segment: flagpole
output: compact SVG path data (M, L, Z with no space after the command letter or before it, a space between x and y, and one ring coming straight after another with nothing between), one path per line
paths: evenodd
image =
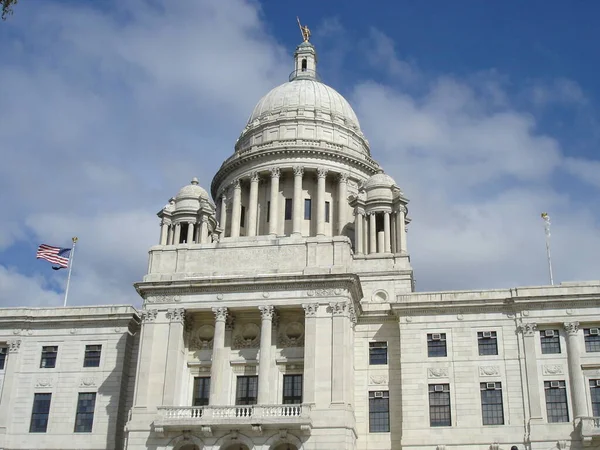
M550 218L548 214L544 212L541 216L544 221L546 247L547 259L548 264L550 281L551 285L554 285L553 274L550 246L550 224L551 226Z
M74 259L75 249L78 238L73 236L72 240L73 244L70 254L69 261L69 267L66 287L63 307L67 307L67 302L70 283L72 268L73 263Z

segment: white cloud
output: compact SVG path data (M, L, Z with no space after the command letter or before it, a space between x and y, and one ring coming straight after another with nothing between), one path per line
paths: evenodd
M581 87L575 81L560 77L549 81L544 82L539 80L532 84L527 91L534 105L540 107L545 107L559 104L566 105L581 106L587 104L588 101Z

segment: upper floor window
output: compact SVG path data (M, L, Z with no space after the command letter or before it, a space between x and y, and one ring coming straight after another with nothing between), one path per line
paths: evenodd
M487 382L485 383L480 383L482 414L483 425L504 425L503 408L502 387L500 382Z
M0 370L3 370L5 365L7 350L7 348L5 347L0 347Z
M285 201L285 212L284 219L287 220L292 220L293 203L291 198L286 198Z
M210 377L195 377L194 379L193 402L193 406L205 406L209 404L210 388Z
M75 423L74 432L92 432L96 397L96 393L79 393L78 400Z
M371 391L369 394L369 432L373 433L376 432L390 432L389 407L389 391Z
M102 345L86 345L85 349L84 362L83 367L100 367L100 362Z
M446 333L428 333L427 337L428 357L447 357L446 337Z
M42 349L40 368L55 368L56 364L57 354L58 350L58 346L43 346Z
M449 384L431 384L428 389L429 393L429 407L430 425L431 427L444 426L451 426L451 414L450 391Z
M52 393L36 393L35 392L29 432L36 432L45 433L47 429Z
M257 404L258 376L237 376L236 397L236 405L252 405Z
M302 59L301 67L301 71L304 72L307 70L307 59L305 58Z
M591 401L592 405L592 415L595 417L600 417L600 379L592 379L594 380L589 380L590 392Z
M305 199L304 202L304 220L311 220L311 199Z
M302 404L303 379L301 374L295 374L293 375L284 375L283 380L283 404Z
M569 422L566 387L565 381L545 381L544 385L547 414L547 420L552 423L557 422Z
M498 355L497 336L496 331L484 331L477 333L478 339L478 345L479 355L483 356L486 355Z
M586 352L600 352L600 328L584 328L584 334L585 346Z
M387 342L369 342L369 365L384 365L388 363L387 358Z
M325 203L325 222L328 223L330 222L330 203L331 202L327 201Z
M558 330L551 330L541 330L540 332L541 348L542 354L560 354L561 352L559 332Z

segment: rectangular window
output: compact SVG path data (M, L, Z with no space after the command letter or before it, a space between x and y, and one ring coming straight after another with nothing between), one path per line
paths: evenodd
M561 354L559 330L540 330L541 350L543 354Z
M269 223L270 219L270 201L267 201L267 215L266 222Z
M283 404L301 404L302 402L303 380L302 375L299 374L295 375L284 375L283 380Z
M55 368L56 364L57 354L58 350L58 346L43 346L42 349L42 353L41 357L40 368Z
M586 352L600 352L600 328L584 328L584 334L585 346Z
M369 391L369 432L373 433L378 432L390 432L389 403L389 391Z
M445 426L451 426L451 415L450 392L449 384L437 384L433 385L429 385L429 404L430 426L432 427Z
M52 393L35 393L34 398L29 432L41 433L45 433L47 429Z
M79 393L75 423L74 432L92 432L96 397L96 393Z
M236 399L236 405L253 405L257 403L257 398L258 376L237 376Z
M245 206L242 205L241 207L240 220L240 227L245 227L245 210L246 212Z
M504 425L503 406L501 382L488 382L486 383L480 383L482 413L483 425Z
M446 333L427 333L427 337L428 357L447 357L446 337Z
M311 220L311 199L305 199L304 202L304 220Z
M494 331L484 331L477 333L478 339L478 347L480 356L491 355L498 355L497 338L497 333Z
M545 381L544 384L546 404L547 414L548 423L563 422L569 422L566 388L565 381Z
M193 402L193 406L205 406L209 404L210 384L210 377L194 377Z
M590 394L592 406L592 412L593 417L600 417L600 379L595 379L593 380L589 380L590 390Z
M292 220L293 207L292 200L293 199L287 198L285 200L285 214L284 219L287 220Z
M325 222L328 223L330 222L330 202L326 201L325 204Z
M0 347L0 370L3 370L5 366L6 356L7 352L7 348L5 347Z
M369 365L384 365L388 363L387 358L387 342L369 342Z
M86 345L84 358L84 362L83 367L99 367L100 365L101 352L102 346L100 345Z

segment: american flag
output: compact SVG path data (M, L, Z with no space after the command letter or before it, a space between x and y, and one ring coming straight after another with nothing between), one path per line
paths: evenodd
M62 248L43 244L39 246L36 255L36 259L43 259L57 265L52 267L54 270L58 270L62 268L67 268L68 266L71 248Z

